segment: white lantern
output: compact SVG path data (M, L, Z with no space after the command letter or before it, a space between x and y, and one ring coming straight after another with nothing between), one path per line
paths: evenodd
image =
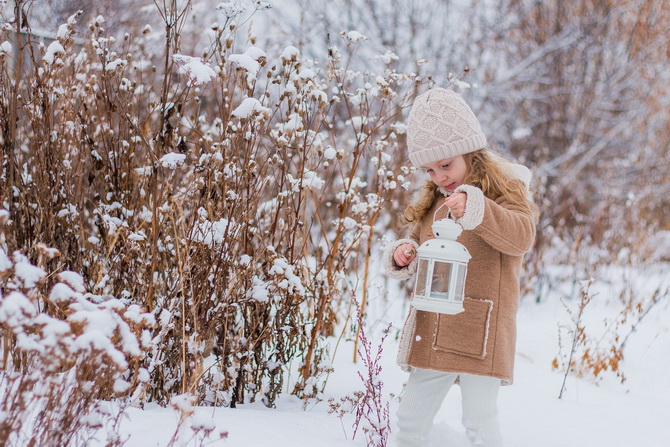
M468 260L472 257L465 247L456 240L463 230L460 224L449 218L444 218L433 223L432 230L436 238L425 242L418 248L418 267L413 299L411 303L418 310L448 314L457 314L464 311L463 305L465 284Z

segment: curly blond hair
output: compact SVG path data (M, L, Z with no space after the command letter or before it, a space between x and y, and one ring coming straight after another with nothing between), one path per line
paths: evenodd
M488 149L482 149L463 155L467 168L466 175L463 183L475 186L481 189L485 196L493 201L503 196L511 203L523 208L536 218L539 214L537 207L530 198L525 185L522 181L508 176L504 173L496 159L503 158L498 155L493 155ZM432 180L428 180L423 186L418 195L403 212L402 218L403 224L410 224L420 221L428 212L438 198L443 197L438 187Z

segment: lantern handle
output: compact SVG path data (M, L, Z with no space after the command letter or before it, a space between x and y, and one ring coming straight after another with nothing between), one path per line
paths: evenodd
M433 219L433 223L435 222L436 216L439 210L445 206L446 206L446 202L444 202L441 206L437 208L434 214ZM455 220L452 213L451 214L451 210L448 208L447 214L446 217L448 218L452 218L450 219Z

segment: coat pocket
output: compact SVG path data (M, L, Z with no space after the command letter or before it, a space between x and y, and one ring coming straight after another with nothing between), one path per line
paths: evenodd
M489 326L493 302L489 300L476 299L465 297L464 302L464 312L454 315L439 314L436 323L437 327L433 343L433 349L481 359L486 357L486 346L488 338Z

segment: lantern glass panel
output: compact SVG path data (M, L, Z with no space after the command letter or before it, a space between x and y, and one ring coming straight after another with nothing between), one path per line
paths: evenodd
M464 285L466 274L467 267L464 265L459 265L458 267L457 274L456 283L454 291L455 292L454 301L463 301L464 295Z
M415 295L420 296L425 296L425 291L428 273L428 268L429 264L428 260L424 259L420 259L419 261L417 277L415 291Z
M449 290L452 266L451 263L436 261L434 263L431 286L430 297L440 299L449 299Z

